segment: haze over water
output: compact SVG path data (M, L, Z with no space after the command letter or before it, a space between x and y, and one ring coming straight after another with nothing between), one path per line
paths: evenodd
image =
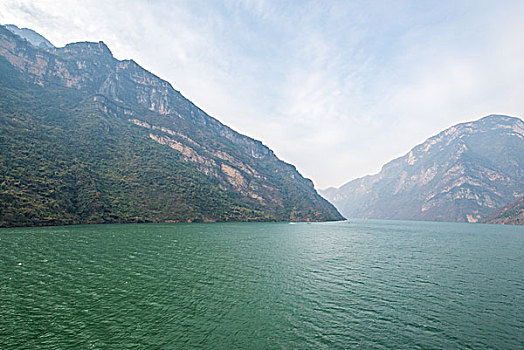
M151 349L248 349L338 349L355 347L368 348L431 348L442 349L523 348L524 341L524 228L489 225L387 221L357 221L350 223L323 223L307 224L269 223L116 225L0 229L0 349L56 348Z

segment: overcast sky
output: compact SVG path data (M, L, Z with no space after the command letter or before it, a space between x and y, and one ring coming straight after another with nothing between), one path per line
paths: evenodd
M295 165L303 175L312 179L318 189L340 185L354 178L378 172L384 163L406 153L415 145L453 124L478 119L488 114L497 113L522 117L524 109L524 1L420 1L304 1L258 0L236 1L111 0L25 1L1 0L0 5L0 23L35 29L58 47L74 41L104 41L118 59L133 59L147 69L165 79L206 112L237 131L260 140L275 151L280 158Z

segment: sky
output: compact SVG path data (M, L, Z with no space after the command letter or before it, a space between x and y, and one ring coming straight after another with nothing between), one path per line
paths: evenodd
M3 0L0 4L0 24L12 24L33 29L58 46L77 41L105 41L117 59L133 59L145 68L168 81L187 98L209 114L237 131L261 141L276 152L279 158L295 165L302 175L311 179L317 188L337 187L353 179L380 171L383 164L406 153L414 146L454 124L478 119L489 114L505 114L522 118L524 111L524 1L440 0L353 1L211 0L66 0Z

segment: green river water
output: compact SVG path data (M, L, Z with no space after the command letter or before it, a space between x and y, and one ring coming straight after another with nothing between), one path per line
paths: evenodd
M0 349L413 349L524 349L524 228L489 225L388 221L357 221L349 223L246 223L111 225L0 229Z

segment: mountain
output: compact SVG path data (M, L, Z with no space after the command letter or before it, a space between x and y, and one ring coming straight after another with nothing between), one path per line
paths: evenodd
M370 218L470 222L475 222L524 194L524 124L521 119L500 115L490 115L477 121L455 125L415 147L407 154L386 164L378 174L357 179L349 182L339 188L330 188L320 193L334 204L348 218Z
M85 42L69 44L61 48L36 46L0 25L0 226L14 226L124 222L237 221L284 220L319 221L344 219L334 207L317 194L311 181L302 177L295 167L278 159L272 151L260 142L238 133L208 115L184 97L167 82L149 72L131 60L116 60L104 42Z
M41 48L45 48L49 49L55 47L46 38L34 31L30 29L26 28L20 28L13 24L9 24L4 27L21 38L26 40L33 45Z
M483 222L495 224L518 225L524 225L524 196L517 200L496 211L492 214L487 217Z

